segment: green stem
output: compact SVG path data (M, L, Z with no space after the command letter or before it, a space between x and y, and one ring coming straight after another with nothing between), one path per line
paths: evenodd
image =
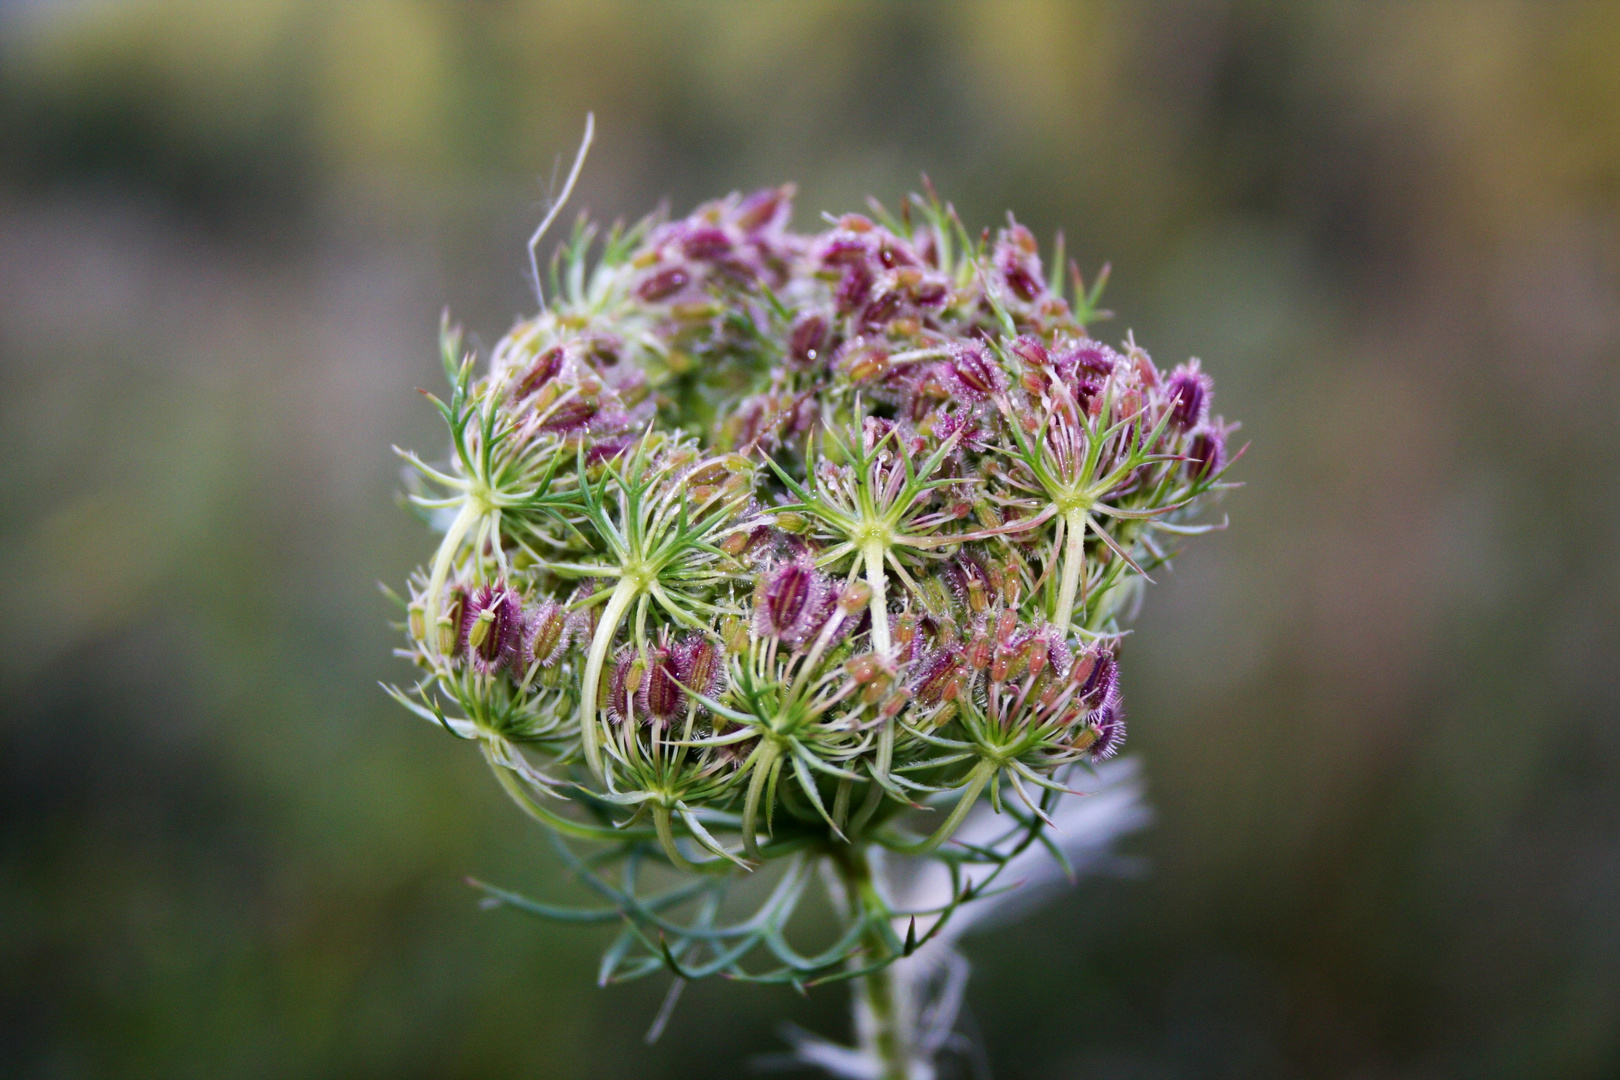
M934 833L925 839L912 844L898 843L884 843L885 848L898 853L915 856L930 853L952 835L973 806L989 780L997 773L999 766L989 759L983 759L973 768L961 795L950 813Z
M1063 634L1068 635L1073 612L1073 604L1084 562L1085 514L1079 510L1070 510L1064 517L1066 533L1065 552L1058 606L1053 622Z
M701 869L690 862L681 855L676 845L672 825L671 808L662 804L656 804L653 809L653 817L657 836L661 846L675 869L689 873L702 873Z
M604 775L596 713L601 675L607 653L625 612L641 590L639 584L627 578L621 578L615 587L597 625L582 680L582 696L580 704L580 727L582 746L591 771L598 779Z
M912 1051L911 1025L893 964L854 979L852 986L854 1021L859 1047L881 1064L880 1080L909 1080ZM864 967L891 954L893 946L883 932L882 920L888 916L873 877L871 865L864 847L851 846L842 848L834 860L844 883L851 915L866 924L864 953L850 962Z
M780 747L767 736L755 752L753 771L746 796L741 828L743 845L747 855L757 860L762 860L757 838L758 813L762 794L772 771L776 765L781 752Z
M485 755L501 786L520 808L536 820L564 835L583 840L610 842L649 839L655 834L643 828L617 828L609 826L596 826L572 820L551 811L525 789L523 783L513 772L493 759L486 748Z

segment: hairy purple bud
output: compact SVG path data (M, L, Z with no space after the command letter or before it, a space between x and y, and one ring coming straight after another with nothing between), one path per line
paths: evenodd
M789 358L803 368L813 364L821 357L828 328L827 320L820 314L810 313L799 317L792 328L787 351Z
M876 330L888 323L898 312L902 297L895 291L885 291L878 294L876 298L861 312L860 323L864 330Z
M675 674L681 684L693 692L712 698L721 687L724 670L723 656L719 647L711 638L698 634L690 634L675 645L673 654Z
M564 606L554 601L546 601L527 616L521 665L526 669L530 663L538 662L542 667L552 667L566 651L572 636L572 627Z
M1050 361L1049 353L1043 344L1035 337L1028 335L1023 335L1014 340L1008 347L1010 352L1017 356L1026 363L1034 367L1041 367L1047 365Z
M1213 384L1211 378L1199 371L1198 362L1194 360L1175 369L1166 385L1166 394L1172 410L1171 423L1177 430L1186 431L1203 424L1207 414L1209 398Z
M666 723L685 709L686 695L680 684L674 651L665 641L647 650L645 674L637 691L637 705L647 719Z
M627 645L620 648L615 655L612 674L604 686L606 700L601 703L612 720L622 723L627 721L631 714L631 704L639 688L643 672L640 660L633 646Z
M779 187L763 189L748 196L739 204L733 223L745 232L752 233L770 226L784 226L792 209L791 201L796 191L794 184L786 184Z
M681 239L682 252L690 259L706 261L712 261L722 258L732 251L732 243L725 231L717 227L709 226L694 228Z
M949 359L938 365L945 381L958 398L970 402L979 402L1006 389L1006 377L999 365L982 345L975 342L958 342L949 347Z
M635 436L627 433L618 435L589 440L585 450L585 463L587 467L601 464L619 457L635 445L637 441Z
M808 559L799 559L779 567L763 576L755 593L755 633L762 637L775 637L794 647L807 641L821 625L828 613L831 586L826 577L814 569Z
M848 264L836 293L836 302L840 312L851 312L863 306L870 295L875 279L873 273L864 261Z
M1069 678L1076 688L1075 697L1077 701L1090 707L1096 707L1116 694L1118 683L1118 664L1111 650L1100 646L1094 646L1083 653L1074 663L1069 672Z
M1219 473L1226 463L1225 433L1217 421L1216 426L1200 429L1194 433L1187 451L1187 471L1192 478L1199 479Z
M520 602L516 594L501 582L490 585L481 586L467 600L461 618L461 645L468 651L474 665L480 672L489 673L495 671L517 653L524 629Z
M983 563L975 556L964 551L946 564L940 575L960 604L976 614L983 614L989 607L989 575Z
M942 649L929 654L920 660L912 680L910 688L917 701L926 706L935 706L955 699L958 692L958 676L966 671L966 660L958 649Z
M689 271L683 267L673 266L659 271L645 278L636 288L636 295L644 301L655 302L663 300L677 293L687 285L691 278Z
M1015 223L1008 229L1002 231L996 245L995 262L1010 291L1025 302L1032 302L1046 289L1035 237L1028 229Z
M1122 746L1126 736L1126 729L1123 705L1117 698L1111 698L1086 717L1087 725L1077 742L1091 761L1102 761L1113 757Z
M1037 673L1041 668L1049 665L1059 677L1067 677L1073 664L1073 656L1061 630L1048 624L1031 633L1029 641L1031 673Z
M564 349L559 345L554 345L541 353L525 373L514 388L512 396L514 401L520 401L536 391L556 377L562 368L564 357Z

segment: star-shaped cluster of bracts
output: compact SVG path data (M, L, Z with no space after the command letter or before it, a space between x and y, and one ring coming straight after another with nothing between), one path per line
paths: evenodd
M1066 767L1115 755L1126 734L1118 665L1124 620L1145 582L1224 481L1231 427L1210 413L1212 382L1195 360L1163 372L1131 336L1112 346L1090 334L1096 306L1072 264L1046 266L1031 231L1015 222L973 236L937 198L912 197L898 214L842 215L817 234L791 232L792 187L708 203L686 218L600 232L583 222L555 261L545 307L501 338L483 375L449 343L451 457L446 466L417 465L413 499L445 532L434 560L411 580L405 650L423 673L407 704L474 737L527 743L556 777L638 813L742 812L748 851L785 820L838 833L877 826L945 791L977 794L987 778L1053 786Z

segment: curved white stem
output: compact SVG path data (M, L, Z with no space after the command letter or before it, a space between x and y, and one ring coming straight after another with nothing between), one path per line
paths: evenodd
M1064 518L1066 533L1065 552L1058 605L1053 621L1055 626L1067 636L1073 612L1074 600L1084 563L1085 514L1078 510L1068 511Z
M872 619L871 638L873 650L886 659L891 653L891 643L886 594L885 546L879 541L870 541L862 547L866 568L867 580L871 590L870 609Z
M596 777L601 778L603 774L599 732L596 721L596 708L602 671L607 653L625 612L642 590L638 583L621 577L604 609L591 644L582 680L582 695L580 703L580 728L582 744L589 767Z
M437 621L441 613L442 591L453 559L468 531L481 516L481 511L472 498L463 499L461 508L445 534L436 553L426 590L425 630L428 640L425 644L430 652L438 651Z

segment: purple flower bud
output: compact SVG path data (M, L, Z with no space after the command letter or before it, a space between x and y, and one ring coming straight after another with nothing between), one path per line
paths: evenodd
M606 702L601 702L610 718L620 723L626 722L631 716L631 703L639 688L642 672L639 667L640 661L633 646L627 645L620 648L614 658L613 672L605 687Z
M486 674L496 670L518 653L524 630L521 606L518 596L501 582L479 587L468 599L462 612L460 643L468 652L475 667Z
M980 450L991 432L982 422L976 410L964 409L957 411L940 411L935 413L932 424L932 434L940 441L959 435L959 445Z
M836 301L840 312L851 312L865 304L871 292L875 278L865 261L850 264L846 269L836 294Z
M865 239L854 235L834 234L832 238L822 245L819 256L822 263L827 266L836 266L863 265L868 261L869 247Z
M1105 382L1122 360L1118 353L1103 343L1090 339L1085 339L1053 354L1053 366L1077 402L1084 403L1101 391Z
M941 649L925 656L918 663L910 688L917 701L925 706L935 706L954 699L958 693L957 682L958 676L966 671L966 662L959 649Z
M1192 478L1199 479L1219 473L1226 463L1225 432L1218 422L1215 426L1203 428L1194 433L1187 451L1187 471Z
M602 409L600 403L590 397L580 395L561 402L548 412L541 429L553 432L567 432L576 431L589 425Z
M723 656L719 647L711 638L700 634L690 634L677 643L674 649L674 661L675 673L680 683L691 691L706 697L714 697L721 687L724 673Z
M946 283L934 278L924 278L911 288L912 301L919 307L927 308L940 306L947 300L949 289Z
M999 365L982 345L974 342L953 343L949 348L950 358L938 366L944 379L958 398L970 402L978 402L1006 390L1006 377Z
M686 695L681 686L676 667L674 651L666 641L647 650L645 674L637 691L636 702L644 717L652 721L667 722L686 708Z
M564 359L564 349L559 345L554 345L541 353L515 386L512 396L514 401L520 401L551 381L560 372Z
M866 330L880 329L897 314L901 301L900 295L892 291L883 291L862 310L860 319L861 327Z
M733 223L745 232L753 233L769 226L784 227L792 211L792 200L796 190L794 184L786 184L779 187L763 189L748 196L739 204Z
M1172 408L1171 423L1178 430L1187 431L1203 423L1207 415L1209 398L1213 385L1211 378L1199 371L1198 362L1194 360L1175 369L1166 385L1166 396Z
M630 434L619 435L591 440L587 444L585 452L585 462L588 467L603 463L617 458L636 444L637 440L635 436Z
M820 628L828 613L832 589L826 577L815 570L808 559L800 559L777 568L762 577L755 593L755 633L761 637L776 637L793 646L803 644Z
M1100 646L1092 646L1074 663L1069 673L1070 682L1075 685L1075 700L1086 707L1097 707L1116 694L1118 683L1118 664L1111 650Z
M566 605L569 610L567 621L572 639L583 642L588 641L594 634L600 608L581 606L597 591L598 585L596 579L587 579L576 586Z
M691 278L689 271L681 266L672 266L659 271L644 279L636 288L636 295L644 301L655 302L663 300L675 294L687 285Z
M821 356L827 332L827 320L820 314L811 313L800 316L793 326L788 342L788 357L802 367L806 367L816 362Z
M1009 347L1009 351L1031 366L1040 367L1047 365L1050 361L1049 353L1043 344L1035 337L1028 335L1023 335L1013 341Z
M862 425L862 437L863 449L870 454L879 444L884 442L897 427L893 421L881 417L869 416L864 419Z
M1032 302L1046 290L1041 268L1037 242L1028 229L1016 223L999 234L996 246L995 261L1010 291L1025 302Z
M567 650L572 636L572 627L565 608L554 601L546 601L527 615L521 664L525 671L530 663L537 662L543 667L552 667Z
M983 563L975 556L963 551L943 567L940 575L960 604L977 614L982 614L987 610L990 602L989 575Z
M725 231L717 227L709 226L694 228L681 239L682 252L690 259L706 261L712 261L722 258L732 251L732 243Z
M1087 716L1086 734L1092 737L1090 744L1084 751L1091 761L1102 761L1111 758L1119 751L1126 737L1126 727L1122 703L1116 698L1112 698Z

